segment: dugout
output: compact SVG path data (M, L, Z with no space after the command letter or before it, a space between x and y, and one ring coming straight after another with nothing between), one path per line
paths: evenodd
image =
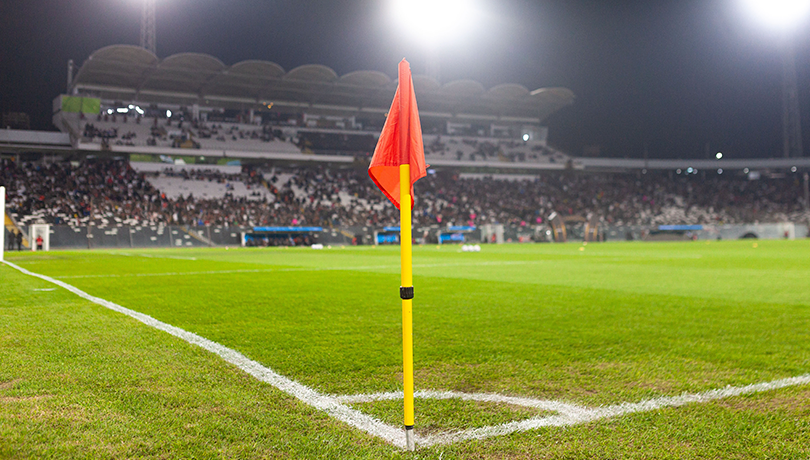
M374 245L399 244L400 238L400 226L387 226L380 230L375 230L374 232L373 239Z
M660 225L655 229L650 231L643 240L650 241L680 241L697 239L697 232L703 230L703 225Z
M321 227L253 227L253 229L242 232L242 247L289 246L308 246L318 242L320 234L324 229Z
M584 230L584 234L583 238L584 242L593 242L604 241L603 235L600 227L600 223L601 219L595 214L590 214L587 219L585 223Z
M475 226L450 226L443 229L438 229L437 236L438 244L462 244L470 240L480 240L480 234ZM474 238L477 234L478 238Z
M567 229L565 224L561 216L557 212L552 212L547 219L550 223L553 234L553 242L566 242L568 237L567 233Z
M591 241L600 241L600 221L599 217L593 214L587 218L580 215L574 215L562 216L556 212L552 212L548 217L552 232L553 242L566 242L570 239L574 240Z

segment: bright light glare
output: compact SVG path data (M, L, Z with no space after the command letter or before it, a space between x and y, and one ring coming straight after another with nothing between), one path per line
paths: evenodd
M171 110L166 110L166 116L167 118L171 118L172 114Z
M716 153L716 159L719 160L723 158L723 154L721 152L717 152L719 153Z
M807 16L810 11L810 0L741 0L743 4L749 11L752 16L767 26L778 30L782 30L797 27Z
M462 37L474 27L479 15L474 2L467 0L394 0L392 4L392 14L401 27L416 39L428 45L435 47Z
M523 141L527 142L530 138L529 134L528 133L524 133L522 137Z

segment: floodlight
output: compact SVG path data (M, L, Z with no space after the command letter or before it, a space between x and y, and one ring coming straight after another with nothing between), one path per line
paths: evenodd
M723 169L721 168L720 167L717 171L718 174L723 174Z
M524 133L526 134L523 134L522 138L524 142L526 142L528 141L530 137L528 133Z
M171 110L168 110L167 108L166 112L166 116L167 118L171 118L172 114Z
M790 169L792 173L796 173L797 172L797 168L796 166L792 166Z
M691 174L693 172L693 168L692 167L688 167L687 169L687 173Z
M717 160L719 160L723 158L723 154L721 152L717 152L716 155L715 154Z
M750 14L766 26L781 31L797 27L807 16L810 12L810 0L741 0L741 4L748 9Z
M479 15L473 1L461 0L392 0L391 13L400 25L411 35L416 39L432 47L436 47L451 40L460 38L473 27Z

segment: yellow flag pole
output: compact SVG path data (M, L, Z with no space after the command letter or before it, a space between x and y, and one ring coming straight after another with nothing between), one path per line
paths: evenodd
M406 445L408 450L413 451L415 447L413 435L414 417L413 353L412 320L412 301L413 297L411 215L412 209L410 191L410 164L400 164L400 226L401 234L400 238L401 258L401 280L400 295L402 300L403 350L403 378L404 400L404 421L406 436Z

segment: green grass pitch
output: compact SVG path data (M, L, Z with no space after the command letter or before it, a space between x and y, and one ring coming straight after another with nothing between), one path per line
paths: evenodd
M554 400L595 407L769 381L810 373L810 240L481 246L481 253L463 253L458 246L414 247L414 348L416 389L486 393ZM0 265L0 458L517 458L810 458L810 385L628 415L563 428L551 427L406 452L340 422L245 373L208 352L5 265ZM401 317L399 297L399 253L396 247L333 248L319 251L308 248L84 251L5 254L8 261L227 346L323 394L348 395L401 390ZM425 434L495 425L542 415L538 409L481 402L416 399L416 432ZM353 407L388 423L401 425L400 401L358 402Z

